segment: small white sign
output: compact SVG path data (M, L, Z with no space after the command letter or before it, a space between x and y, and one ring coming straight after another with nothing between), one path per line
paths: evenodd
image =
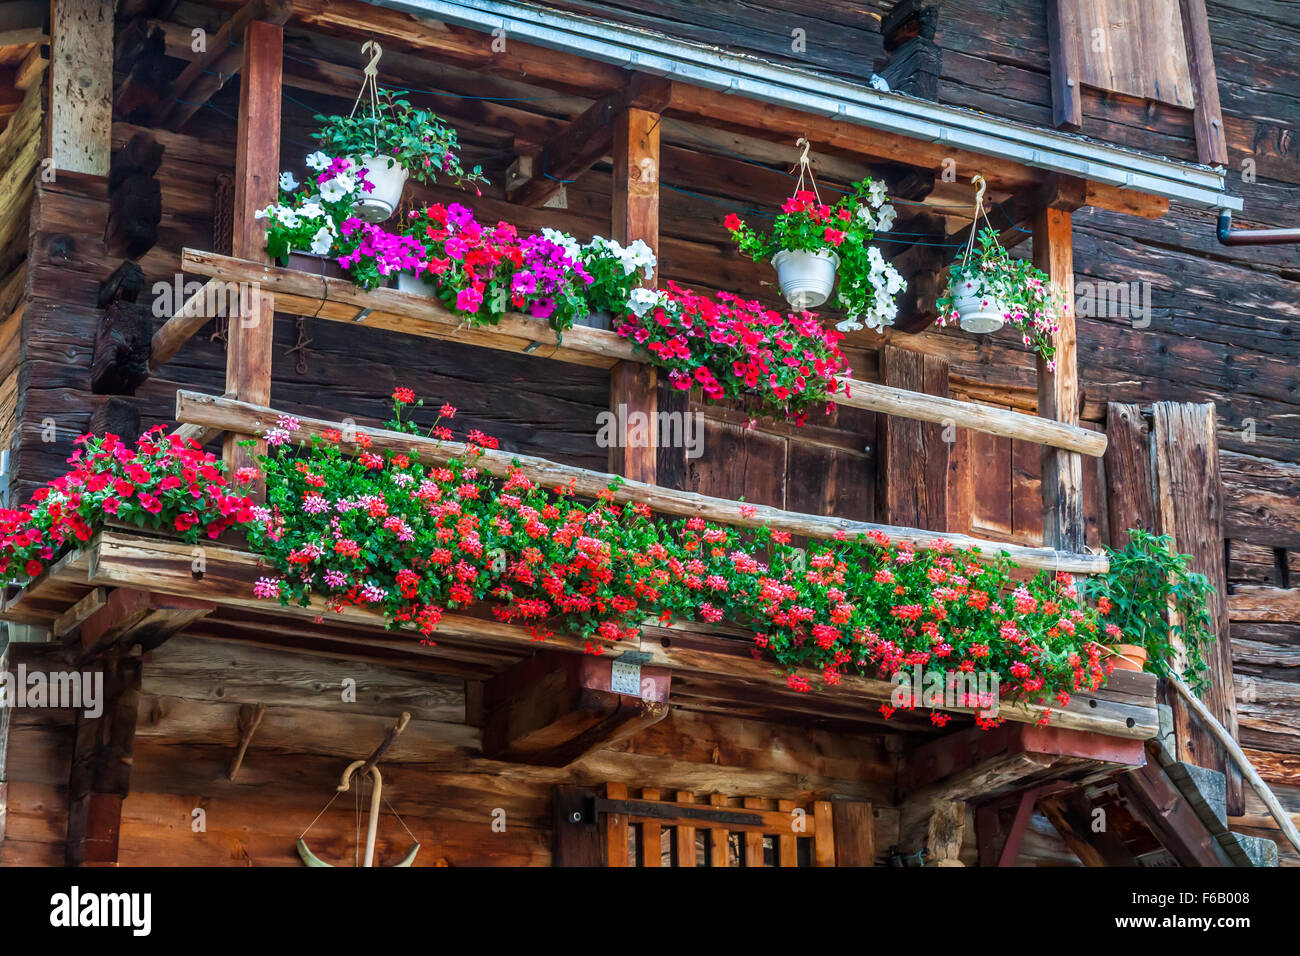
M641 671L640 665L627 663L616 659L612 664L610 690L615 693L626 694L640 697L641 687L640 683Z

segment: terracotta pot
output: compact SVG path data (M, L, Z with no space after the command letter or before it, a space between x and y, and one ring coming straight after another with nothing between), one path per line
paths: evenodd
M383 222L391 216L401 201L402 192L408 177L408 171L392 157L368 155L353 157L359 165L365 167L367 179L375 187L371 192L364 192L353 202L353 211L360 218L372 223Z
M1148 656L1145 648L1139 645L1127 644L1117 644L1109 647L1116 670L1139 672L1143 671Z
M801 311L819 306L828 299L835 282L839 259L835 253L825 250L812 253L808 252L783 250L777 253L772 259L783 295L794 310Z
M953 291L955 308L958 314L960 327L965 331L980 334L988 334L998 331L1005 323L1005 308L1002 302L984 293L980 281L967 279L962 281Z

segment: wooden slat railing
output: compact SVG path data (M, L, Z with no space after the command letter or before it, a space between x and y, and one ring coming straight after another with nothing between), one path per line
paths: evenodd
M365 292L348 281L186 249L181 266L188 272L209 277L214 288L255 285L275 295L277 310L441 339L449 339L498 350L526 352L575 364L607 368L621 361L645 362L647 357L627 340L610 331L578 326L565 332L562 340L547 323L518 313L506 314L497 326L470 328L435 297L383 288ZM838 404L919 420L953 425L1003 437L1023 440L1095 457L1104 455L1108 438L1102 433L1024 413L918 393L848 378L834 397ZM195 295L154 334L151 368L163 366L205 322L204 292Z
M978 548L991 557L1004 552L1022 567L1090 574L1106 572L1109 562L1104 554L1069 553L953 534L869 523L844 518L806 514L681 491L577 467L559 464L537 457L485 450L477 460L478 467L495 476L504 477L514 462L531 479L547 487L570 486L578 495L593 496L609 489L612 482L622 482L613 493L616 502L642 502L658 513L686 517L699 517L737 527L765 527L821 540L882 531L895 541L930 547L941 540L962 548ZM243 434L261 433L274 425L283 412L233 399L178 389L175 421L188 425ZM444 462L466 454L467 445L381 429L355 428L369 438L373 449L416 452L424 462ZM344 431L340 423L296 416L301 424L294 438L302 441L327 430ZM344 445L354 453L360 448L352 441Z

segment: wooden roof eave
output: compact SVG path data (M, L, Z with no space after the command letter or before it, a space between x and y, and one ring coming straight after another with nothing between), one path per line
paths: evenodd
M300 0L301 22L347 32L381 33L391 29L396 40L472 61L475 45L465 43L465 30L488 34L505 27L510 41L503 54L484 42L477 49L478 67L494 72L511 71L551 87L572 89L578 77L589 84L585 94L594 98L621 88L609 69L658 74L672 80L674 91L665 112L720 126L733 125L784 139L802 135L849 153L934 169L950 158L961 168L982 171L992 186L1014 192L1054 172L1088 181L1092 204L1131 214L1159 216L1171 198L1205 206L1240 209L1240 199L1226 195L1224 170L1180 162L968 110L892 93L881 93L859 83L574 14L506 0L486 0L471 5L448 0L387 0L370 6L357 0L331 0L324 12L315 8L323 0Z
M866 159L932 169L951 158L960 169L981 170L993 189L1014 192L1039 183L1052 172L1086 181L1089 205L1153 219L1166 213L1171 198L1203 206L1240 210L1241 199L1226 194L1224 171L1155 156L1061 132L894 93L880 93L858 83L570 13L504 0L465 4L449 0L296 0L289 24L333 36L382 39L386 48L434 56L454 65L594 100L624 90L634 72L657 74L671 80L674 91L664 115L784 141L805 134L828 150ZM509 40L503 52L484 37L506 24ZM215 0L218 7L237 10L243 0Z

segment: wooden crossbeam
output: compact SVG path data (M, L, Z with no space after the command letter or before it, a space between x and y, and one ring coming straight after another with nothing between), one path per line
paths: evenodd
M516 313L506 314L496 326L462 329L463 319L446 309L436 297L383 288L365 292L348 281L187 249L182 254L184 270L235 284L257 284L264 294L272 293L284 311L436 338L449 339L500 350L519 351L568 362L610 369L618 361L646 362L646 356L614 332L577 326L564 332L562 345L555 331L543 321ZM1106 435L1071 424L985 405L918 394L869 382L845 379L833 399L840 405L977 430L990 434L1038 443L1098 457L1105 453ZM191 335L203 322L173 317L155 335L155 354L167 354L159 351L159 337L164 337L170 350L187 330Z
M657 113L669 101L672 83L662 78L636 73L624 90L606 95L595 102L560 133L545 143L533 161L534 177L509 193L510 202L528 206L539 206L558 192L564 181L576 179L598 161L609 154L614 146L615 132L619 117L634 109Z
M253 597L253 585L266 571L257 555L215 545L205 547L205 569L200 582L193 571L192 546L185 543L142 538L106 530L93 542L86 562L69 565L49 582L56 587L77 576L85 585L142 589L181 596L197 595L220 606L298 620L304 628L315 629L321 613L369 630L379 639L387 633L387 622L378 611L350 606L339 612L326 612L320 603L308 607L286 606ZM644 667L660 667L747 684L794 698L805 699L787 687L787 676L770 662L752 659L744 642L714 636L711 629L702 633L683 623L668 630L646 623L639 638L610 643L594 638L589 642L616 651L637 650L647 655ZM1120 690L1075 696L1067 707L1052 707L1052 728L1089 731L1116 737L1144 740L1159 732L1154 695ZM524 627L451 612L442 618L437 634L440 644L495 647L533 653L539 645ZM871 707L893 700L895 683L850 675L820 693L843 703L858 702ZM1042 718L1043 707L1003 704L999 714L1014 723L1035 723ZM588 640L558 633L546 639L545 647L580 654L587 653ZM6 605L6 616L20 617L26 592ZM798 672L815 682L821 679L817 671ZM952 707L955 713L972 713L969 707ZM87 563L94 569L88 582L85 568ZM29 596L39 602L39 590Z
M115 646L128 647L138 644L145 650L151 650L195 621L211 613L215 608L215 604L190 597L154 593L143 589L119 588L110 593L100 606L80 623L80 660L88 660ZM67 626L61 618L58 626Z
M244 66L243 40L245 32L250 23L259 21L278 26L286 23L293 9L293 0L251 0L237 10L207 42L207 48L183 70L174 83L172 98L160 102L154 112L154 125L179 130Z
M529 456L484 449L475 460L478 468L502 478L516 465L526 476L548 487L569 486L578 494L594 497L619 484L612 493L616 502L643 502L659 513L688 517L697 516L738 527L764 527L823 540L881 531L897 541L928 548L942 539L957 547L979 548L990 559L1004 552L1021 566L1079 573L1103 573L1109 565L1104 554L1070 553L932 531L793 512L765 505L753 505L664 487ZM239 434L265 433L283 414L270 408L232 399L181 390L177 392L176 421ZM425 462L443 462L469 453L465 444L438 440L382 429L356 429L368 437L374 450L415 451ZM299 424L294 440L309 440L312 436L343 429L339 423L298 416ZM360 454L360 447L353 442L344 445L353 454Z
M612 674L614 662L610 657L543 651L485 682L483 690L484 719L482 745L484 756L493 759L539 766L567 766L587 754L634 735L667 717L671 675L665 668L647 668L639 672L640 689L635 695L614 689Z
M1140 768L1117 778L1119 789L1137 818L1149 827L1164 846L1183 866L1233 866L1232 861L1158 763L1153 761Z

